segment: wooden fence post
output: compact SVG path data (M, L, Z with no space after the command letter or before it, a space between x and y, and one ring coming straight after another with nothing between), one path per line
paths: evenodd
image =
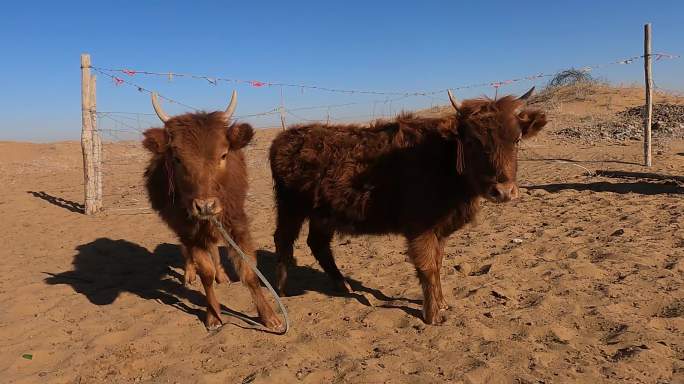
M285 111L283 106L281 106L278 108L280 113L281 126L283 130L286 130L286 125L284 111Z
M90 91L90 84L91 80L90 69L91 63L89 54L81 54L81 79L82 85L81 90L82 112L82 128L81 143L83 155L84 183L84 205L85 209L84 214L91 215L96 212L95 199L96 190L95 183L93 155L93 129L91 112Z
M284 102L284 98L283 89L281 85L280 92L281 96L280 100L280 104L279 108L281 124L283 130L286 130L285 113Z
M90 106L93 136L93 159L95 183L95 209L97 213L103 209L102 184L102 145L100 132L98 131L97 120L96 76L91 74L90 87Z
M651 46L651 24L649 23L644 25L644 57L645 79L645 96L646 102L645 107L646 111L644 118L644 165L651 168L652 162L651 139L652 111L652 98L653 94L652 89L653 84L652 75Z

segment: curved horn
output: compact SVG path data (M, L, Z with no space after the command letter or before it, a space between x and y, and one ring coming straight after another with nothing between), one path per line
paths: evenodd
M237 93L234 89L231 96L231 100L228 106L225 111L225 119L229 121L233 114L237 104Z
M460 107L459 103L452 93L451 90L447 90L450 101L455 110L458 111Z
M155 111L157 115L163 122L167 122L169 120L169 116L164 112L159 104L157 95L156 91L151 93L152 104Z
M535 89L535 86L534 86L524 94L517 99L520 100L525 100L529 98L533 93Z

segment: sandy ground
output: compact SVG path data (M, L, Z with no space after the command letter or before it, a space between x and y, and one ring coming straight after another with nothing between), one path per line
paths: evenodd
M282 337L247 329L241 321L224 315L227 325L212 335L202 325L204 298L199 284L187 289L181 285L181 257L175 238L156 216L146 211L140 181L147 156L137 142L106 144L105 204L109 211L92 218L81 215L82 177L79 143L70 142L46 144L0 143L0 232L2 236L0 279L0 382L5 383L296 383L350 382L363 383L615 383L684 383L684 200L684 142L673 141L655 151L654 168L639 167L641 144L576 143L546 134L526 144L520 154L521 199L507 205L485 204L479 223L451 236L442 272L445 294L452 307L443 326L425 326L419 317L421 292L400 238L391 236L334 239L334 250L341 269L365 296L337 297L300 236L295 253L299 263L290 280L295 295L283 299L293 320L293 331ZM266 152L275 130L260 130L248 151L251 186L248 204L261 269L272 280L274 267L272 234L275 222ZM254 316L247 290L238 283L218 286L218 295L226 309ZM559 128L568 116L553 113L549 132ZM569 104L565 113L582 114L581 109ZM586 171L605 171L594 177Z

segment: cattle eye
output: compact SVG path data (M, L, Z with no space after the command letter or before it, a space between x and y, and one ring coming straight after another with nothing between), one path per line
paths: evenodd
M181 161L179 157L175 156L174 155L173 159L176 164L181 164Z
M227 156L227 152L224 152L221 156L221 160L225 160Z

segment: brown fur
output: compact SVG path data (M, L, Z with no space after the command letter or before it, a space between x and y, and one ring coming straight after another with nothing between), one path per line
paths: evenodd
M220 209L217 217L232 237L252 259L256 260L244 207L244 202L248 186L246 166L242 149L252 138L254 129L248 124L235 123L228 125L222 112L205 113L201 112L173 117L165 123L165 128L150 128L144 134L143 145L153 154L145 173L146 186L151 204L165 222L179 237L185 262L185 283L191 283L198 272L207 296L207 315L205 323L210 328L220 325L220 306L213 287L213 282L227 282L228 278L220 262L218 247L220 240L219 234L207 220L201 220L192 210L195 199L215 198ZM279 327L280 322L264 297L255 274L231 251L231 257L243 283L249 288L261 319L268 327Z
M351 234L402 234L407 238L409 255L415 265L424 293L424 318L427 323L437 322L438 309L446 308L439 277L445 240L452 233L475 218L481 197L493 198L493 187L514 183L517 169L517 141L535 135L546 123L545 115L538 111L520 110L524 102L509 96L496 101L481 99L465 101L457 113L443 118L421 118L406 113L391 121L378 121L368 126L311 124L296 126L278 135L271 145L270 157L278 214L275 241L278 258L278 288L284 293L288 265L294 264L292 245L305 219L309 219L308 243L315 257L340 290L350 290L333 259L330 242L335 232Z

